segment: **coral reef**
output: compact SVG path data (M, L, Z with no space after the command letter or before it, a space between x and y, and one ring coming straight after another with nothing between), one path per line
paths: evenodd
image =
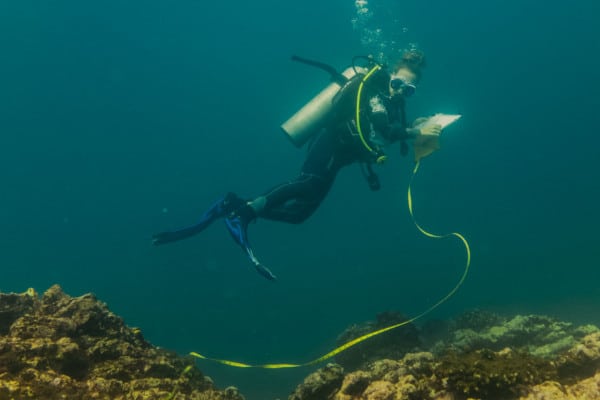
M475 317L475 324L471 325L463 318L460 326L452 331L451 345L462 351L466 351L483 348L498 350L508 347L513 348L523 348L532 354L542 357L550 358L572 347L586 335L598 331L597 327L591 325L575 327L571 323L559 321L550 317L534 315L518 315L508 319L498 318L494 323L483 326L479 325L480 319Z
M343 379L343 370L341 366L334 364L328 364L328 365L320 369L306 378L303 385L298 386L294 392L289 398L289 400L320 400L330 398L338 389Z
M419 330L421 347L429 346L425 351L409 352L400 357L375 360L362 365L361 370L345 371L333 364L315 372L297 388L289 400L321 399L326 400L515 400L600 399L600 329L591 325L578 327L544 316L530 315L507 318L481 311L473 311L446 323L428 324L427 330ZM381 341L383 348L378 349L377 354L394 354L394 348L403 348L397 341L389 351L390 342ZM434 325L442 330L444 334L432 333ZM322 393L321 397L310 397L311 393ZM409 345L417 343L410 335Z
M519 400L595 400L600 399L600 373L597 373L592 377L581 381L569 386L565 386L553 381L543 383L530 388L528 395Z
M78 399L85 400L90 399L181 400L185 399L206 400L243 400L243 396L233 387L221 391L216 389L211 380L194 367L192 361L153 346L144 339L140 330L126 326L123 320L108 310L107 306L90 294L74 298L65 294L59 286L53 286L40 297L32 289L22 294L0 294L0 400L9 399Z
M505 317L477 310L462 315L451 321L432 321L419 328L410 324L371 339L337 355L335 364L329 364L312 373L288 396L291 400L600 400L600 330L593 325L577 326L545 316L533 315ZM244 400L235 387L218 390L210 379L195 368L192 360L153 346L145 340L139 329L129 327L91 294L75 297L66 296L59 286L53 286L40 297L32 290L19 294L0 294L0 399L151 400ZM406 320L400 313L388 312L377 315L377 320L350 327L339 336L339 344L373 331Z

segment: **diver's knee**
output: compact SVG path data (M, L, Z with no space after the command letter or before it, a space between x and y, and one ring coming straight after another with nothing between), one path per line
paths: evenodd
M247 204L252 208L257 215L261 215L259 214L265 209L267 201L267 198L264 196L260 196L249 202Z

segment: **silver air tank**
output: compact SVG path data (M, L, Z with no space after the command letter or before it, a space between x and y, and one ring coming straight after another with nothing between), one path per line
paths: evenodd
M295 146L300 147L314 134L322 128L325 122L330 115L333 107L333 99L342 87L338 82L332 82L291 117L281 125L282 130L290 139ZM349 67L341 73L349 80L356 75L354 67ZM357 67L356 71L363 74L366 70L363 68Z

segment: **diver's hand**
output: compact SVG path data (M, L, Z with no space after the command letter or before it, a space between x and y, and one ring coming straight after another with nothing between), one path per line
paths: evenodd
M441 125L437 124L433 124L431 125L427 125L423 127L419 128L418 128L421 135L440 135L442 129Z
M437 124L429 124L425 123L432 117L419 117L412 122L412 127L407 129L410 138L415 138L421 135L440 135L442 129L441 125Z

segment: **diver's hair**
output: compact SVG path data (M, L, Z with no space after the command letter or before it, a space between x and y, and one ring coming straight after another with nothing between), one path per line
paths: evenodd
M421 79L422 69L426 66L425 56L423 52L415 49L411 49L406 51L402 54L401 59L396 63L394 71L396 71L401 68L405 68L409 70L415 74L417 79Z

